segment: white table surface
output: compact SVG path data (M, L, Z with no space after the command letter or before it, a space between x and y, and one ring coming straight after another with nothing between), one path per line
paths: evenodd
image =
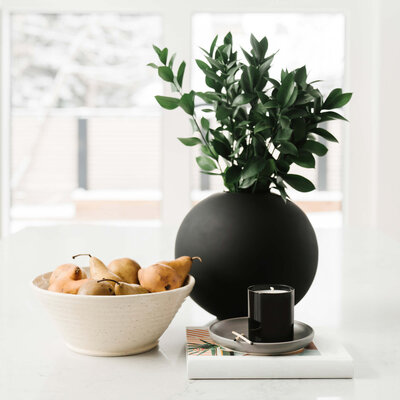
M145 266L158 260L173 257L174 233L155 228L101 227L96 226L64 226L56 227L29 228L0 241L0 400L125 399L252 399L392 399L400 399L400 244L376 232L329 229L317 231L320 250L319 268L313 285L308 294L296 308L296 319L309 323L315 328L316 335L328 333L341 341L355 360L355 378L342 380L222 380L189 381L186 376L185 351L185 326L205 324L214 318L187 299L160 341L159 347L147 353L135 356L112 358L92 357L76 354L66 348L45 311L30 291L29 282L33 277L69 260L72 255L81 252L90 252L107 261L117 257L128 256L136 259Z

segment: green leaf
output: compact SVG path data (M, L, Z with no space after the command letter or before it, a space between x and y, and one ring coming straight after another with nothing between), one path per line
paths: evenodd
M152 46L158 56L160 56L161 52L161 49L155 45Z
M242 68L242 73L240 81L241 86L246 92L251 93L254 91L254 79L257 72L256 68L252 65L248 66L250 67L244 66Z
M328 150L326 146L323 145L323 144L316 141L311 140L307 140L302 146L301 150L306 150L319 156L322 156L326 154Z
M207 119L203 117L201 119L201 125L205 131L208 131L210 126L209 123L208 119Z
M199 138L195 137L191 137L179 138L178 136L178 140L186 146L194 146L200 144L202 144L202 142Z
M287 162L283 160L279 160L279 158L276 162L276 167L277 165L278 170L286 174L289 170L290 168L290 164Z
M295 145L290 142L283 142L279 144L278 150L283 154L290 154L296 156L298 155L298 151Z
M253 53L259 62L263 60L268 47L268 43L266 38L263 38L261 42L257 41L257 40L253 34L252 33L250 37L250 41L252 48Z
M290 138L292 133L292 129L289 128L281 129L282 128L278 129L275 139L277 141L288 141Z
M245 57L249 64L253 64L253 57L247 52L242 48L241 49Z
M245 120L243 121L242 121L236 125L237 128L246 127L247 127L247 126L250 122L249 120Z
M241 178L244 179L252 178L252 177L256 176L265 168L267 164L267 160L263 158L254 158L249 161L246 165L241 174Z
M246 179L241 180L241 182L239 186L242 189L246 189L250 187L255 183L256 183L258 178L259 177L255 176L254 177Z
M164 48L159 55L159 58L161 62L165 65L166 65L168 56L168 49L166 48Z
M180 100L179 105L187 114L192 115L194 114L194 93L190 92L192 93L189 93L183 94Z
M168 65L171 69L173 66L176 55L176 53L174 53L171 57L168 64Z
M267 57L265 61L260 65L259 70L261 76L265 76L271 65L275 54L270 55L272 56Z
M224 65L218 61L210 57L206 57L206 58L210 64L210 65L214 67L218 70L224 70Z
M309 152L308 151L300 150L299 153L298 157L293 160L296 164L305 168L314 168L315 166L315 159L313 155Z
M266 37L263 37L259 43L264 53L264 55L265 55L268 49L268 41Z
M340 108L347 104L350 100L352 97L352 93L344 93L339 96L332 102L331 102L328 107L324 102L323 107L323 108L328 109Z
M337 113L332 111L328 111L320 114L320 122L323 122L331 120L338 119L342 120L347 121L347 119L341 115Z
M219 82L219 83L223 82L223 78L218 75L213 71L210 69L208 69L203 71L206 76L211 79L215 81L215 82Z
M272 174L276 171L276 164L274 159L270 158L267 161L267 163L265 169L263 170L263 174L267 175L265 176L269 176Z
M238 166L237 166L234 165L226 169L225 174L225 183L228 184L234 184L238 182L241 174L241 168Z
M326 109L336 108L333 106L338 98L342 95L342 89L338 88L336 88L331 91L323 104L323 107Z
M297 99L298 91L297 87L294 87L294 89L291 96L288 101L285 105L285 107L289 108L291 106L295 103L296 99Z
M280 83L276 80L272 78L267 79L270 81L268 82L271 82L275 88L276 88L280 87Z
M205 171L212 171L216 169L217 167L214 161L211 159L205 156L198 156L197 158L196 156L196 161L200 168Z
M240 94L233 100L232 105L233 107L240 106L246 104L250 102L254 99L254 95L246 94Z
M295 87L294 83L294 79L293 73L288 74L284 77L282 84L278 90L277 95L276 97L279 104L283 107L285 107L292 95Z
M310 131L324 138L325 140L333 142L338 142L338 140L328 131L322 128L314 128Z
M168 82L173 82L174 78L174 75L170 67L164 66L162 66L158 68L158 75L164 80Z
M295 81L298 85L300 88L304 90L306 86L306 81L307 77L306 66L304 66L302 67L297 69L295 73Z
M155 69L158 69L159 68L156 64L152 63L149 63L146 65Z
M279 120L282 127L283 128L285 129L290 127L290 122L291 122L290 118L289 118L286 116L281 116Z
M199 59L196 59L196 63L200 69L204 72L209 69L210 69L209 65L203 61Z
M286 182L295 189L301 192L307 192L311 191L315 189L315 187L313 183L307 179L299 175L291 174L287 174L287 175L283 177L284 181Z
M216 113L216 119L220 121L225 119L226 118L230 115L231 115L231 110L221 105L219 106L218 107Z
M263 104L266 109L276 108L278 107L278 103L274 100L270 100Z
M160 106L166 109L171 110L176 109L179 105L180 100L176 98L164 96L155 96L156 99Z
M180 87L182 87L183 79L186 66L185 60L184 62L183 60L179 67L177 74L177 81Z
M254 133L256 133L264 131L264 130L272 127L271 121L268 119L269 120L264 120L260 121L255 125L254 129Z
M222 88L222 87L221 83L217 82L213 79L212 79L207 76L206 75L205 81L207 86L213 89L218 92L220 92Z
M218 39L218 35L216 35L211 44L209 53L212 58L213 56L214 50Z
M231 32L228 32L224 38L224 44L232 44L232 36Z
M218 157L218 156L213 150L210 144L208 145L201 145L201 152L206 155L214 159L217 159Z
M221 142L226 144L229 148L230 147L230 143L226 137L223 133L217 130L211 130L212 133L215 138Z
M211 142L214 149L216 153L224 158L228 159L229 153L230 155L231 150L230 146L225 143L215 139Z
M213 92L196 92L196 96L197 96L203 100L207 103L210 104L215 101L223 101L220 94Z

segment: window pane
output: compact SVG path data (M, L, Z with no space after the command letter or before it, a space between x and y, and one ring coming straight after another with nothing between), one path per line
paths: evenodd
M154 101L154 94L161 91L160 81L146 64L153 56L152 43L159 42L161 33L161 18L157 16L144 16L110 13L92 14L58 14L18 13L12 15L11 35L12 97L12 170L12 230L31 224L89 220L155 220L159 219L160 185L160 111Z
M203 58L203 54L199 47L208 48L214 36L218 34L221 40L228 31L233 33L234 46L241 56L240 46L246 49L250 46L249 40L251 32L260 39L266 35L269 42L269 55L279 50L275 58L271 72L272 77L279 76L281 68L295 69L306 64L310 80L323 79L318 85L325 96L332 88L343 86L344 68L344 45L345 25L344 16L340 14L198 14L193 17L193 49L194 59ZM341 176L342 154L343 148L342 135L343 123L330 122L327 126L342 144L323 143L329 147L327 157L317 159L317 166L316 170L303 168L293 165L290 172L304 175L314 182L319 191L307 194L306 199L321 199L333 201L334 205L326 203L324 208L339 209L342 187ZM195 201L202 197L202 190L223 190L223 185L220 177L208 176L200 176L197 165L193 165L193 200ZM208 89L204 82L204 76L197 66L193 63L193 85L197 90ZM301 193L291 193L292 198L302 199ZM317 192L329 192L329 195Z

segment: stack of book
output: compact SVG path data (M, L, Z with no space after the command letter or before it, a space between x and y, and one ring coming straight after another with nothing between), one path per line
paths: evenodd
M292 354L276 356L268 356L243 353L232 351L217 344L210 337L207 327L187 327L186 331L187 341L187 370L189 379L233 379L302 378L352 378L354 371L352 358L341 345L329 338L322 336L318 336L305 348Z

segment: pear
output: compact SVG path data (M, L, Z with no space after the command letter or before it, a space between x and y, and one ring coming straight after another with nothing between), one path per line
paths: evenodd
M49 281L50 285L52 284L58 279L63 276L68 276L70 280L71 279L76 280L83 279L87 277L85 272L77 266L73 264L69 263L67 264L63 264L56 268L51 275Z
M62 278L58 279L52 284L48 287L48 290L51 291L55 292L73 294L77 294L79 290L89 279L72 280L72 279L65 278Z
M140 294L149 293L149 291L143 287L137 284L131 284L123 282L119 282L121 283L115 285L115 294L118 295L125 295Z
M120 258L114 260L109 264L107 268L112 272L117 275L121 278L123 282L137 284L138 282L138 272L141 267L137 262L129 258Z
M139 281L141 286L151 292L158 292L165 291L173 289L180 287L179 283L180 279L178 274L174 269L169 266L162 264L154 264L146 268L138 270Z
M201 262L202 261L200 257L181 256L181 257L171 261L161 261L160 264L163 264L169 266L174 269L177 273L179 277L179 284L181 287L184 283L184 282L190 271L193 261L197 259Z
M121 277L108 270L104 263L99 259L89 254L79 254L72 257L74 259L79 256L86 255L90 256L89 257L89 261L90 275L91 278L96 280L109 279L119 282L122 281Z
M53 273L50 278L48 290L50 291L63 293L76 294L82 284L83 284L87 281L86 277L86 273L77 266L72 264L65 264L58 267Z
M106 280L100 280L98 281L94 279L88 279L78 290L77 294L82 295L100 295L102 296L115 295L114 287L114 283L111 283Z

